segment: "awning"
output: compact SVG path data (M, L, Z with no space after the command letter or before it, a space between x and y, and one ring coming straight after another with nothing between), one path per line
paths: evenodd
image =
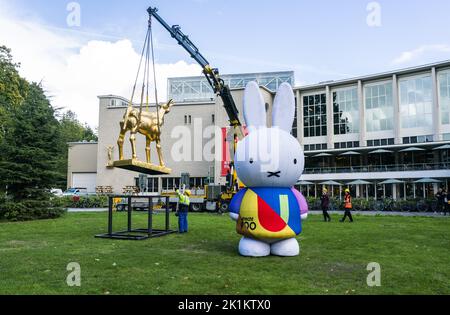
M314 184L313 182L305 181L300 181L295 184L300 185L314 185Z
M449 150L450 148L450 144L447 144L433 149L434 150Z
M320 183L320 185L336 186L342 186L342 184L334 181L328 181Z
M435 179L429 178L425 178L414 182L415 183L420 183L424 184L431 183L441 183L441 181Z
M357 180L347 183L347 185L368 185L373 183L367 181L361 180Z
M376 154L389 153L393 153L393 151L391 151L383 149L379 149L368 153L369 154Z
M318 154L311 157L327 157L332 156L332 154L326 153L322 153Z
M349 156L356 155L360 155L362 154L354 151L350 151L340 154L340 156Z
M381 185L394 184L400 184L405 182L403 181L402 181L395 179L389 179L387 180L386 180L377 184Z
M421 148L415 147L412 147L398 151L401 152L411 152L424 151L426 150Z

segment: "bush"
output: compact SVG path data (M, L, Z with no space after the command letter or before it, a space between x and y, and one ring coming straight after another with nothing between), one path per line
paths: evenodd
M104 208L108 207L108 196L100 195L94 196L82 196L78 198L74 198L73 196L69 196L60 198L55 198L53 201L54 205L66 208L75 208L79 209L94 208Z
M397 200L387 198L380 200L376 200L372 198L367 199L363 198L353 198L352 202L354 211L384 211L407 212L432 212L436 211L437 205L435 199L427 199ZM321 210L321 205L320 198L308 197L307 200L310 210ZM330 210L343 210L343 202L337 197L334 198L330 197Z
M4 202L0 203L0 220L15 221L25 221L47 219L53 219L61 217L65 212L64 208L58 207L54 207L50 202L37 200L31 200L16 202L8 200L4 200Z

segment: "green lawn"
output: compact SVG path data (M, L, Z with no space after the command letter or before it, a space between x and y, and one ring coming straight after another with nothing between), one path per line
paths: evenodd
M190 214L190 233L182 235L175 234L146 241L126 241L95 239L94 235L106 231L106 213L89 213L85 214L69 214L60 220L19 223L0 223L0 294L450 294L450 218L356 217L356 223L339 223L336 216L330 224L322 222L320 216L313 216L303 224L303 232L299 237L301 248L301 256L294 258L283 258L273 257L254 259L240 257L236 251L240 237L234 232L234 224L228 217L211 214ZM66 285L66 265L71 262L77 262L81 265L82 285L76 289ZM369 288L366 283L368 273L366 269L368 262L378 262L382 269L382 287ZM143 224L146 218L145 214L135 214L135 221ZM125 225L125 213L119 213L116 222ZM162 221L163 215L157 215L157 221ZM176 218L171 216L173 227Z

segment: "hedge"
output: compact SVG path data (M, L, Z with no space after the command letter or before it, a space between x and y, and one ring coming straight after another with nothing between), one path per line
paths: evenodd
M384 211L407 212L432 212L436 211L437 203L435 199L429 199L397 200L386 198L382 200L376 200L372 198L367 199L363 198L353 198L352 202L354 211ZM307 199L310 210L321 210L321 203L320 198L308 197ZM330 198L330 210L343 210L343 202L338 198Z
M65 210L61 207L56 206L47 201L33 200L29 200L17 202L14 202L3 197L0 203L0 220L13 221L25 221L47 219L53 219L58 218L65 214Z
M53 203L58 206L65 208L76 208L80 209L93 208L108 208L108 196L100 195L95 195L93 196L82 196L78 197L68 196L53 199Z

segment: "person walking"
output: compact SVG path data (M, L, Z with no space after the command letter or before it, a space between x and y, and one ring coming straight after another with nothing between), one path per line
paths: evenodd
M446 192L441 188L439 188L438 192L435 196L437 200L437 211L440 213L446 214L446 201L447 196Z
M189 197L192 193L188 190L185 190L182 194L179 189L176 192L178 196L179 200L178 219L179 229L179 233L187 233L188 231L188 222L187 220L190 203L190 201Z
M444 215L447 215L447 212L450 216L450 189L447 193L447 201L445 205L444 211Z
M344 208L345 212L344 217L339 221L341 222L345 222L346 218L348 217L351 223L352 221L353 223L353 218L351 212L352 208L352 198L349 189L345 189L344 204Z
M321 208L323 212L324 220L326 222L330 222L331 220L331 218L328 212L329 208L330 200L329 201L328 191L325 187L323 190L323 192L321 198Z

